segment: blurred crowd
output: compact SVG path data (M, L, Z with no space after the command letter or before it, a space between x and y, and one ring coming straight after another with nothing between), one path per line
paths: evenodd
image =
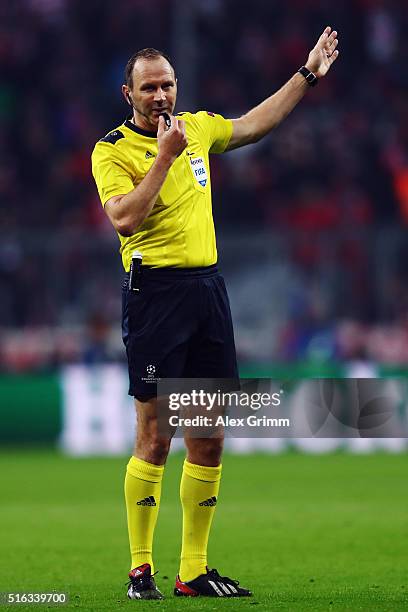
M250 3L233 0L188 0L193 27L195 108L177 110L208 110L237 117L278 89L307 59L307 54L326 24L338 30L340 55L328 76L312 89L291 116L274 133L257 144L223 156L213 156L212 174L215 220L220 231L247 235L247 249L259 228L274 235L297 232L285 254L289 266L303 276L305 289L295 299L304 316L289 316L277 358L294 358L293 335L298 338L314 329L306 313L325 311L317 325L335 328L345 319L368 330L380 325L395 325L403 333L408 302L406 252L403 229L408 219L408 43L405 35L408 19L405 0L346 0L340 3L324 3L319 0L254 0ZM114 297L118 283L116 267L93 252L92 266L83 241L101 240L110 244L112 260L118 257L114 233L101 208L90 171L90 154L96 141L124 120L128 110L120 92L126 60L134 50L151 45L177 57L177 38L173 34L177 0L18 0L0 4L0 203L0 327L4 330L85 325L94 315L101 292L106 297L105 324L109 326L121 315ZM326 282L330 308L316 308L306 287L321 282L321 264L333 235L337 237L331 260L338 281L344 284L341 295ZM386 245L384 254L375 251L383 229L391 236L394 227L398 233L398 245ZM183 87L183 73L177 73L180 91ZM91 295L83 288L92 284Z
M296 327L293 323L276 329L273 335L267 325L263 328L261 336L252 330L248 336L245 327L236 335L237 354L242 373L248 367L255 368L256 376L272 376L267 366L272 364L284 366L295 363L304 366L296 371L303 372L302 376L323 377L328 375L337 376L330 367L340 363L354 364L359 377L371 377L374 366L379 364L388 367L394 374L406 376L408 360L408 322L401 324L366 325L352 320L343 320L326 327ZM67 327L33 327L17 330L1 330L0 366L2 371L20 373L30 371L47 372L61 365L83 363L91 367L106 363L126 363L119 325L107 325L105 317L96 314L83 325Z

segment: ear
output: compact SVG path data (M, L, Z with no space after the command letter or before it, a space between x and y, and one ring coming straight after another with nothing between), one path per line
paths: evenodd
M127 103L131 106L132 106L132 102L129 89L127 85L123 84L125 85L122 85L122 93Z

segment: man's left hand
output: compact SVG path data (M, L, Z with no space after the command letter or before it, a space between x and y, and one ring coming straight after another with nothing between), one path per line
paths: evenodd
M314 73L319 78L325 76L333 63L337 59L339 52L336 48L338 43L337 32L328 26L319 38L315 46L309 54L307 62L305 65L307 69Z

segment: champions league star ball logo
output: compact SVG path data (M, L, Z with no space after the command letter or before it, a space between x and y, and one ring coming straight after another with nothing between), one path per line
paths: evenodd
M150 364L150 365L147 366L146 370L149 377L153 377L156 371L156 370L155 366Z
M147 375L141 379L145 382L151 383L155 383L161 380L155 377L157 368L153 364L149 364L146 368L146 373Z
M142 380L149 383L154 383L158 382L159 379L155 377L156 371L156 366L152 364L150 364L146 366L146 376L142 377L141 381Z

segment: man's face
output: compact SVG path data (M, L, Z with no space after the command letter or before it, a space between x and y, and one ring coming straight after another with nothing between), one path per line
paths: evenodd
M136 123L141 127L148 130L157 130L160 112L165 112L172 114L175 106L177 93L177 85L173 69L164 57L160 57L156 59L139 59L135 64L133 71L133 87L130 91L125 85L123 89L125 95L128 90L132 99L136 117Z

